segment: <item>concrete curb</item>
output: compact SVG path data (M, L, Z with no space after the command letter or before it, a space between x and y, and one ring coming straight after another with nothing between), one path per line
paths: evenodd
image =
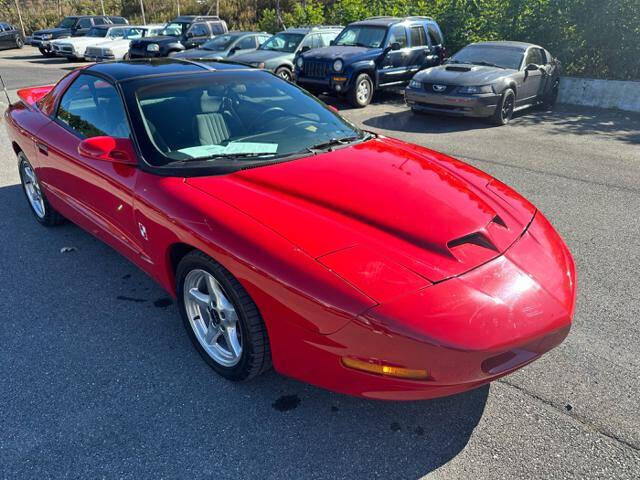
M640 82L632 81L618 81L571 77L563 77L561 78L558 102L568 104L604 108L612 108L627 111L640 112Z

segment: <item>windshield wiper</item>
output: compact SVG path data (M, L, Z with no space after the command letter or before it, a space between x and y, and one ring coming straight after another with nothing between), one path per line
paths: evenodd
M279 156L275 153L267 152L261 153L249 153L223 154L213 155L205 157L196 157L188 158L177 160L171 163L185 163L198 161L221 160L237 160L248 159L263 158L270 157L268 158Z
M471 62L472 64L477 65L492 67L501 68L501 69L505 69L506 68L495 64L483 61L478 61L480 62Z
M356 135L352 136L348 136L337 138L332 138L327 141L314 145L305 148L305 150L312 153L316 153L320 151L330 150L331 147L348 145L357 141L365 141L374 138L375 134L368 132L363 132L366 133L362 136Z

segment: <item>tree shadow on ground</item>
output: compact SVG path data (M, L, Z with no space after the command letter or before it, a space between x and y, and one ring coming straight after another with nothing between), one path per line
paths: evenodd
M178 310L166 293L125 259L83 230L69 224L47 229L34 222L19 184L0 188L0 238L5 254L0 279L4 291L0 303L1 385L11 395L0 395L0 420L4 430L3 467L8 476L117 476L179 478L191 471L196 477L289 478L419 478L448 462L464 448L482 416L489 391L489 386L448 398L408 403L371 401L328 392L270 372L247 383L231 383L220 378L204 364L190 344L178 316ZM67 245L75 248L67 253L60 252Z

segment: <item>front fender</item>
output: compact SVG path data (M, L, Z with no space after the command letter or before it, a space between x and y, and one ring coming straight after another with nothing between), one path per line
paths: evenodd
M350 65L345 69L345 73L349 76L352 81L356 76L363 72L369 73L376 86L378 83L377 67L374 59L369 59L357 61Z

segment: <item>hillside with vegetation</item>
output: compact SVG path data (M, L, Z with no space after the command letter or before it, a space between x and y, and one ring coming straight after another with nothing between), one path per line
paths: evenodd
M449 51L454 52L466 44L475 41L505 39L527 41L540 44L560 58L567 74L611 79L640 80L640 0L348 0L144 0L146 22L163 22L178 14L178 2L182 14L217 12L227 21L232 29L257 29L274 32L285 27L307 24L346 24L352 21L374 15L426 15L434 17L442 27ZM100 14L102 9L100 0L18 0L27 32L55 24L64 14ZM134 24L142 21L140 0L102 0L106 13L125 16ZM14 0L0 0L0 18L19 24Z

